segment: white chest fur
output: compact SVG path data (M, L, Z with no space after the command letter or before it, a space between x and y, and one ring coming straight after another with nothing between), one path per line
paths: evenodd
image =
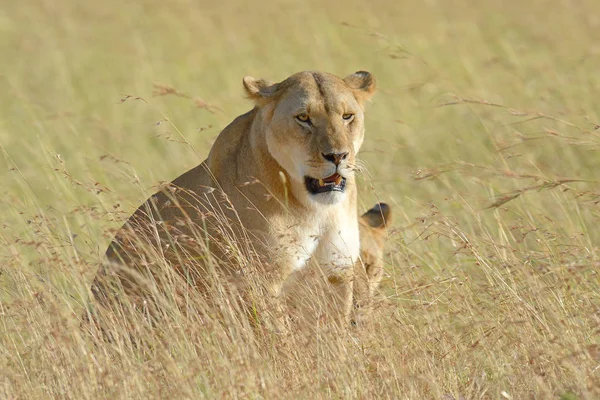
M357 260L359 253L358 223L355 216L347 216L343 209L333 207L327 211L287 227L280 235L280 241L286 262L289 266L283 268L289 273L303 269L313 257L323 268L351 268Z

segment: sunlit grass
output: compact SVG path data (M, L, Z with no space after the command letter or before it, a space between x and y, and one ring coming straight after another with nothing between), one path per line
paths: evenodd
M599 116L600 8L594 1L467 2L283 2L261 7L245 2L80 2L1 2L0 137L3 193L0 224L0 398L326 398L600 398L600 259ZM252 106L243 96L241 78L247 74L277 81L303 69L324 70L343 76L363 68L378 78L379 93L367 109L367 136L360 156L369 169L361 175L360 212L381 200L394 206L395 218L386 257L386 272L372 324L356 331L327 326L285 338L259 333L227 306L210 315L201 298L191 297L188 311L166 301L167 318L158 330L138 322L137 346L123 338L109 344L79 331L79 320L91 281L114 231L160 182L169 181L201 162L221 128Z

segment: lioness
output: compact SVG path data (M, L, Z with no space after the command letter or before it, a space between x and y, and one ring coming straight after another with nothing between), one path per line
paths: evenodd
M238 117L219 134L206 160L196 167L180 176L145 202L121 228L106 252L107 261L99 275L116 274L125 289L137 286L141 277L151 275L155 257L163 257L184 274L200 282L203 274L212 268L218 268L232 284L243 287L249 260L257 267L267 292L274 297L280 296L283 283L294 272L316 263L330 282L331 304L343 317L349 316L352 305L353 267L359 259L359 223L357 219L357 192L355 180L356 156L364 140L364 104L375 92L375 79L369 72L359 71L343 79L327 73L308 71L295 74L278 84L248 77L243 78L244 90L256 105L252 110ZM109 290L97 276L92 290L96 298L103 300ZM190 272L190 264L198 269Z

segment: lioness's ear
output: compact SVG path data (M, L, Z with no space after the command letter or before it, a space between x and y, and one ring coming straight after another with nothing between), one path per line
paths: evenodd
M344 78L344 82L353 90L356 98L360 103L362 103L368 100L372 97L376 90L376 83L375 79L372 74L366 71L358 71Z
M391 211L391 207L385 203L377 203L374 207L369 210L360 217L363 220L370 226L377 229L382 229L389 225L391 221L392 215Z
M249 76L243 77L243 84L248 97L254 100L258 100L262 98L266 98L272 96L276 93L278 88L278 84L274 84L270 82L266 81L262 79L257 79Z

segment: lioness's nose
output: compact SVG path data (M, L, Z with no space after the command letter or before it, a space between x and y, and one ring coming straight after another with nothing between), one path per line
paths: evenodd
M346 159L347 155L348 157L348 152L343 152L345 153L332 153L326 154L322 153L323 157L327 160L335 164L336 166L340 164L342 160Z

